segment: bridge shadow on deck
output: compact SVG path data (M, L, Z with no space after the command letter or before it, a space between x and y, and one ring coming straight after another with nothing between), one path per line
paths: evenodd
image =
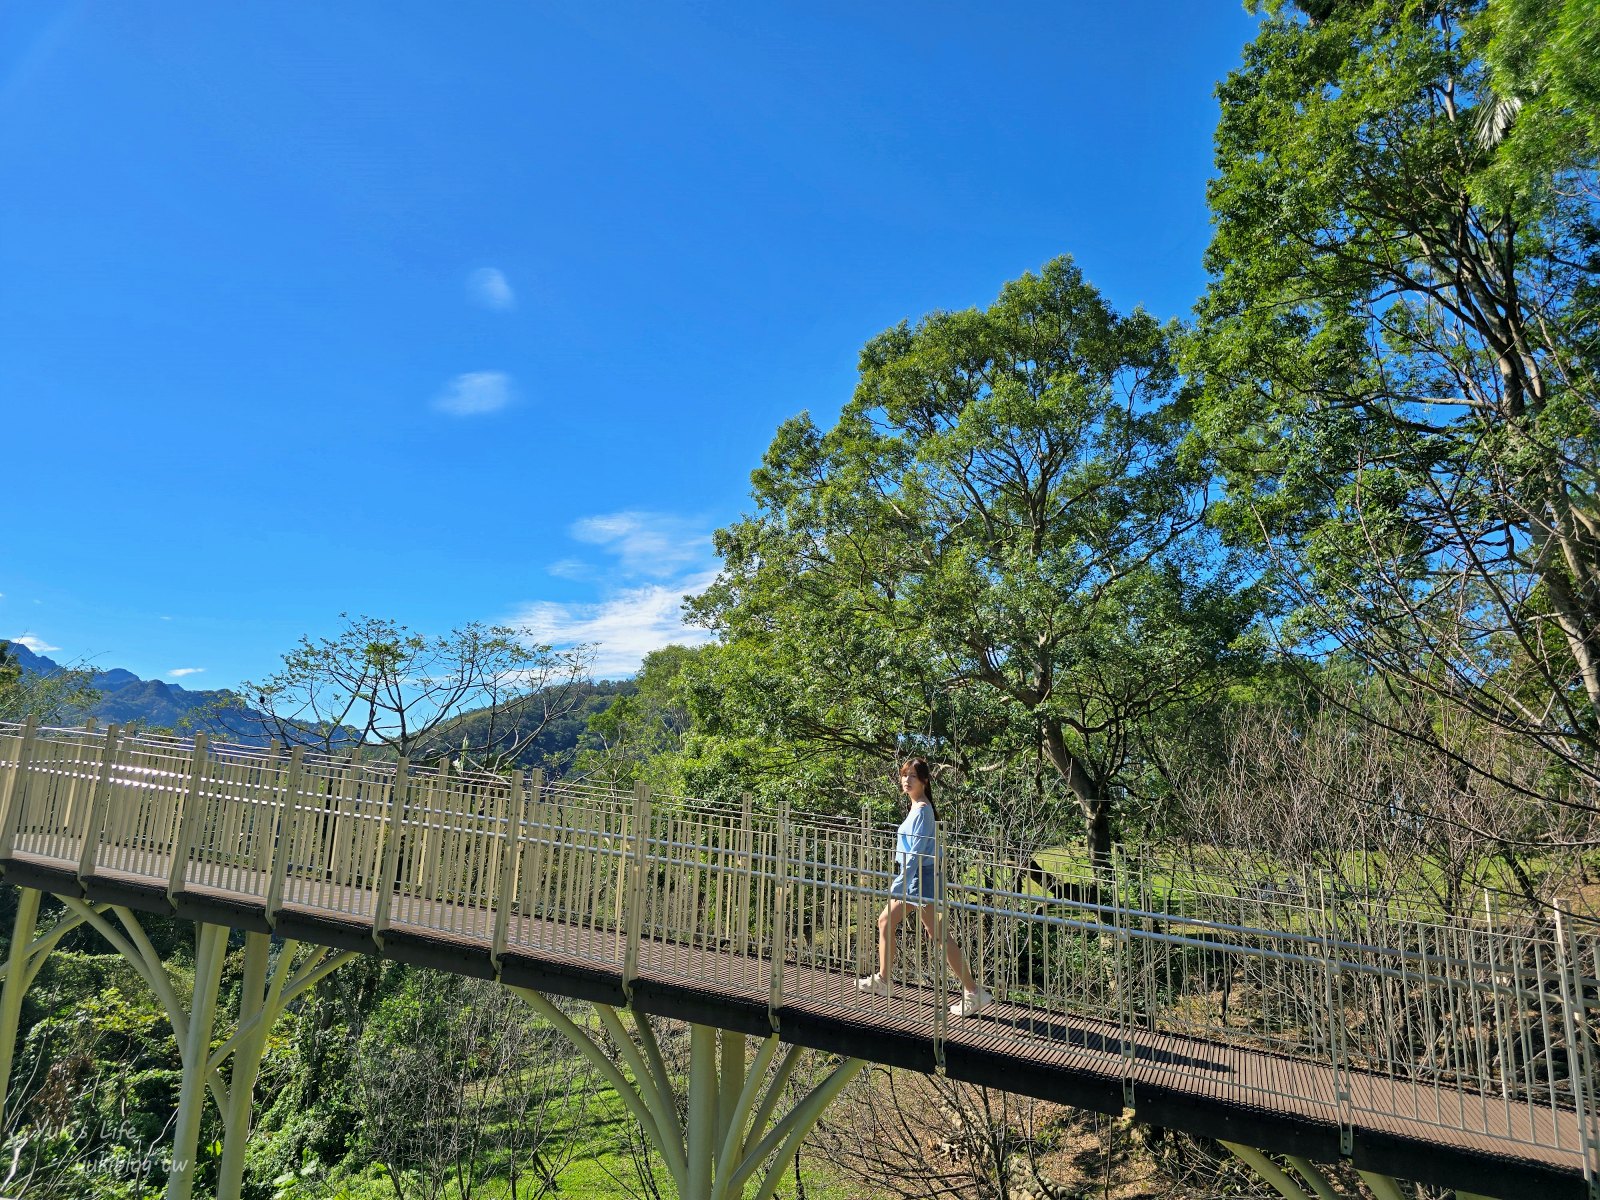
M1013 1029L1021 1035L1117 1058L1126 1056L1134 1060L1169 1066L1223 1072L1230 1070L1226 1061L1216 1057L1203 1058L1182 1054L1174 1050L1145 1044L1111 1033L1072 1024L1060 1017L1027 1009L1027 1016L1008 1013L983 1013L968 1020L978 1024L988 1021Z
M506 953L493 957L490 914L413 901L396 905L396 925L374 937L371 893L309 886L318 903L308 905L296 887L294 901L269 916L262 900L265 880L238 876L225 888L189 884L169 902L164 869L98 871L80 881L73 863L16 852L1 865L9 882L155 913L256 930L520 986L762 1036L776 1029L782 1040L833 1053L899 1066L1114 1115L1131 1107L1142 1121L1323 1162L1348 1158L1361 1168L1432 1184L1506 1197L1580 1197L1586 1195L1578 1152L1546 1148L1558 1124L1562 1146L1580 1146L1575 1114L1505 1112L1497 1099L1449 1091L1446 1108L1482 1110L1481 1132L1450 1127L1428 1115L1441 1112L1440 1088L1377 1076L1359 1076L1354 1090L1371 1102L1354 1127L1352 1154L1342 1155L1336 1098L1338 1082L1331 1067L1265 1051L1000 1003L973 1018L949 1020L943 1039L933 1037L932 1006L950 997L908 987L892 998L858 995L852 975L791 962L784 967L781 1005L768 1011L769 962L758 958L646 939L640 948L638 977L624 988L617 935L529 917L511 919ZM476 932L441 933L440 925Z

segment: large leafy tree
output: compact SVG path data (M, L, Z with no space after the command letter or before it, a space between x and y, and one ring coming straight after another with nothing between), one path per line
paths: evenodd
M1224 657L1250 619L1249 600L1235 590L1225 563L1202 539L1203 486L1182 471L1173 450L1182 428L1166 330L1141 310L1119 316L1065 257L1008 284L989 309L936 313L873 338L861 354L859 385L833 429L823 432L805 415L783 425L753 479L756 511L716 536L725 569L692 609L723 640L702 666L720 674L723 719L751 739L868 757L914 746L978 771L1010 755L1037 753L1057 772L1081 809L1092 855L1103 859L1111 846L1113 800L1146 747L1142 736L1167 713L1210 692Z
M1202 384L1195 441L1226 482L1225 523L1238 540L1261 548L1293 616L1283 628L1313 654L1343 647L1394 688L1430 697L1435 711L1489 719L1581 771L1593 772L1600 749L1600 290L1593 112L1581 109L1595 76L1569 52L1592 5L1483 4L1480 0L1344 0L1296 8L1272 2L1242 65L1219 87L1218 174L1209 189L1216 230L1206 261L1212 277L1184 365ZM1565 31L1566 43L1530 42L1527 22ZM1452 736L1436 724L1412 731L1445 746Z

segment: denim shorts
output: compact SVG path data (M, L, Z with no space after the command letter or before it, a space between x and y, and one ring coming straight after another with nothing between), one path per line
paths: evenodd
M934 863L926 862L896 875L889 888L890 898L902 900L913 906L929 903L938 903L943 897L942 881Z

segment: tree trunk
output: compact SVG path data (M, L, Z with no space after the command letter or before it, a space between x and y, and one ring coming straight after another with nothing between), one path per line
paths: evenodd
M1086 807L1086 820L1087 842L1090 858L1098 874L1111 868L1112 832L1111 822L1112 806L1110 800L1098 798Z
M1068 746L1059 726L1050 724L1045 726L1045 745L1048 756L1077 800L1084 816L1088 854L1097 879L1104 879L1111 867L1112 829L1111 825L1112 803L1099 782Z

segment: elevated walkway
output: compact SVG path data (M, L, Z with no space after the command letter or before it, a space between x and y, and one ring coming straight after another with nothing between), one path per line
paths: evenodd
M1024 859L955 839L949 847L948 920L998 1001L975 1018L950 1019L945 974L912 951L890 997L860 996L852 984L868 967L873 916L886 895L884 832L854 823L612 793L539 780L443 775L398 765L160 739L0 726L0 863L8 882L66 896L292 938L706 1025L1009 1090L1276 1152L1493 1196L1586 1197L1596 1170L1595 1040L1600 1024L1600 939L1564 918L1520 928L1496 917L1446 920L1340 896L1213 890L1120 865L1101 902L1050 896L1030 885Z

